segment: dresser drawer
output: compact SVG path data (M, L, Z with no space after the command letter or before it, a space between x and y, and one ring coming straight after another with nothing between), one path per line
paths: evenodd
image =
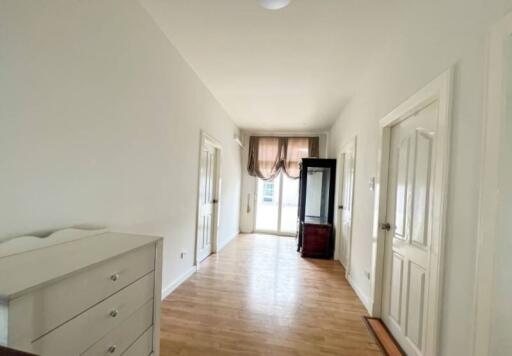
M16 344L16 340L34 340L40 337L101 301L154 270L155 262L155 245L151 244L89 268L71 277L63 279L15 299L11 303L10 315L12 322L10 326L11 343Z
M32 343L32 351L43 356L71 356L80 354L103 337L110 331L126 322L132 314L148 302L153 299L154 283L154 273L152 272L100 303Z
M146 330L152 326L153 320L153 300L150 300L143 306L136 311L124 322L118 327L111 331L98 342L81 354L83 356L98 356L111 355L113 356L120 355L132 345Z
M153 331L151 327L141 336L137 340L122 356L147 356L151 354L153 350Z

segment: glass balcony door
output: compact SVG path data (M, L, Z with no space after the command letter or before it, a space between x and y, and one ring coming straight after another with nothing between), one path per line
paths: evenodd
M281 173L282 185L282 191L280 209L280 225L279 233L296 235L297 231L298 210L299 194L299 179L292 179Z
M265 181L258 178L257 187L257 196L255 224L255 230L258 232L263 232L287 235L295 235L297 227L298 201L299 197L299 179L291 179L282 173L272 181Z

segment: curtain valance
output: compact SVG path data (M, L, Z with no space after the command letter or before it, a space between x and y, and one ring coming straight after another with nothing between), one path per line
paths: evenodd
M319 137L263 137L251 136L249 146L248 173L252 176L258 177L265 180L272 180L282 171L289 177L294 179L299 178L300 172L299 162L303 158L319 158Z

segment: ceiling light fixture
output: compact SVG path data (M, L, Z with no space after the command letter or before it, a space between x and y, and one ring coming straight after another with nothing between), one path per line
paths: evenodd
M266 9L271 10L276 10L281 9L287 6L288 6L291 1L292 0L259 0L261 6Z

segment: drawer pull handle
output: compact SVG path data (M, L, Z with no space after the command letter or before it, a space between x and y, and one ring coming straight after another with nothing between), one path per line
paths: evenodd
M108 352L112 354L116 351L117 347L116 345L113 345L108 348Z
M110 276L110 278L111 280L115 282L116 281L119 279L119 274L117 273L113 274Z
M114 309L110 311L110 316L114 318L119 314L118 310Z

